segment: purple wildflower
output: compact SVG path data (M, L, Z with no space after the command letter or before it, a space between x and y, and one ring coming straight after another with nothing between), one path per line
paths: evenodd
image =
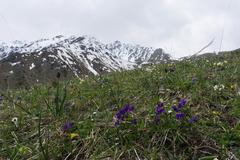
M124 112L120 110L115 116L119 121L120 119L123 120L123 118Z
M160 103L156 106L155 113L156 113L155 120L156 123L159 123L160 119L160 115L165 112L165 109L163 107L164 103L162 102Z
M166 111L164 110L166 109L161 108L156 108L156 114L160 114Z
M185 99L181 99L178 104L178 108L181 108L186 104L187 100Z
M192 118L188 120L189 123L193 123L197 122L198 118L196 116L192 116L194 117L190 117Z
M115 126L118 126L119 125L121 121L123 121L125 117L127 117L129 113L131 113L134 109L134 107L132 105L128 104L126 105L117 112L115 116L116 120L115 121Z
M128 104L126 105L116 113L115 117L119 120L123 120L125 116L128 116L126 115L134 110L134 107L131 105Z
M175 112L179 112L182 107L187 103L187 100L185 99L181 99L176 107L176 105L171 106L173 107L172 108Z
M73 122L68 121L68 122L65 123L63 127L63 130L66 131L70 130L73 126Z
M164 104L162 101L161 103L159 103L156 107L155 111L157 115L158 115L164 112L165 110L162 108Z
M128 113L128 112L132 112L134 109L134 107L132 105L128 104L124 106L126 107L123 108L123 112Z
M176 115L176 119L181 119L186 116L185 115L184 113L177 113Z
M161 107L160 108L164 106L164 103L162 102L158 104L157 107Z
M172 108L175 112L179 112L180 110L177 106L173 105L175 106L172 106Z

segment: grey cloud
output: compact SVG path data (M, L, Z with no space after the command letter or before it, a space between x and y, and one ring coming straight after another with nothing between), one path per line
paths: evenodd
M207 51L218 51L221 38L221 34L224 26L224 31L223 50L234 49L240 47L240 42L238 29L240 25L238 18L240 2L235 0L204 0L199 1L193 0L147 0L55 0L6 0L0 2L0 19L0 41L7 41L16 39L23 40L32 40L51 37L59 34L68 35L76 35L89 34L105 42L110 42L116 40L120 40L125 42L141 44L146 46L161 47L165 48L169 52L173 52L175 57L191 54L197 51L215 37L215 42ZM231 5L228 9L228 7L231 1Z

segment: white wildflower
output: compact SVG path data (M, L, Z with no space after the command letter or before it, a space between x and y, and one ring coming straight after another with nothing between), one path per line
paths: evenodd
M169 114L172 113L172 110L169 110L168 112Z
M15 117L11 119L13 120L12 121L17 128L18 126L18 119L19 118Z
M218 85L216 85L212 88L216 91L221 91L225 89L225 86L222 84Z
M144 69L148 72L152 72L153 70L153 68L149 68L151 67Z
M222 62L218 62L216 64L216 62L212 64L215 66L220 67L225 65L223 64L228 62L226 61Z
M218 66L223 66L223 63L222 62L218 62L217 65Z
M218 90L218 85L216 85L213 87L215 91Z
M225 87L222 83L220 86L220 90L226 89L225 88Z
M84 81L84 79L79 78L79 82L81 85Z

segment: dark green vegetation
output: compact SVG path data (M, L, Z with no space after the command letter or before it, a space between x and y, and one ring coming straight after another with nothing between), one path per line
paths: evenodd
M0 159L95 159L199 159L204 160L217 158L224 159L230 156L240 157L240 51L234 51L216 56L201 57L168 64L162 64L141 69L110 74L102 76L90 77L80 80L75 80L64 83L57 82L51 85L33 87L29 90L7 91L1 96L0 109ZM115 115L126 104L134 105L134 109L118 126L114 125ZM171 106L178 104L180 99L186 99L187 103L182 109L186 116L177 120ZM165 112L161 114L159 123L155 122L156 118L155 107L163 100ZM187 122L192 116L196 116L198 120L194 123Z

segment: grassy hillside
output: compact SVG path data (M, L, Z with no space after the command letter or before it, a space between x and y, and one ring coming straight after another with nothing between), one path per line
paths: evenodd
M62 83L56 82L50 85L42 86L36 86L28 90L7 91L0 96L0 159L118 159L193 159L208 160L240 157L240 51L235 51L230 53L224 53L218 56L201 57L192 59L188 59L170 64L162 64L135 70L109 74L104 76L88 77L81 80L77 79L69 82Z

